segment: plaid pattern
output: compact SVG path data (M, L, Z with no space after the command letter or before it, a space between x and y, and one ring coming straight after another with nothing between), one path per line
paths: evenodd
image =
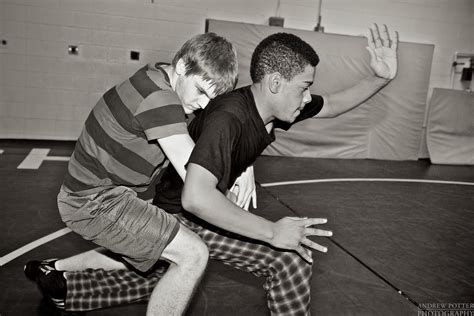
M200 236L209 248L210 258L236 268L253 274L258 277L265 277L264 289L267 293L267 302L269 310L275 315L309 315L310 299L310 281L313 268L294 252L279 251L261 243L206 225L206 229L200 225L200 220L196 218L187 218L180 214L177 216L179 221ZM157 271L145 278L131 271L125 270L118 271L86 270L87 271L68 273L66 310L73 311L81 311L105 307L148 299L163 271Z
M120 305L120 304L137 302L147 300L151 294L158 281L166 271L166 268L162 267L146 277L144 277L130 270L116 270L108 271L101 269L94 270L90 269L78 272L66 272L67 284L67 293L65 303L65 310L70 311L84 311Z

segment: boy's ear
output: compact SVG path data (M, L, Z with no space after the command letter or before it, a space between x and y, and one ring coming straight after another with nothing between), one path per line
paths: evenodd
M270 91L274 94L278 93L280 91L282 83L282 77L280 73L279 72L275 72L275 73L270 74L268 79L268 83Z
M176 68L175 70L178 75L185 75L186 71L186 65L184 61L180 58L176 64Z

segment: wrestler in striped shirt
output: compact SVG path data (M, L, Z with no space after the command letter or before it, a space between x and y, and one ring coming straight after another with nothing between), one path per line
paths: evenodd
M172 262L162 281L154 289L148 308L152 314L157 310L167 315L182 314L207 264L208 254L207 247L197 235L179 223L176 218L157 207L137 197L137 191L146 190L168 159L184 179L185 165L195 145L187 131L187 114L206 107L211 98L234 89L238 73L236 52L231 43L212 32L195 36L185 43L175 56L171 64L154 63L141 68L131 77L107 91L95 106L87 119L70 161L64 181L58 196L58 207L62 219L71 230L118 255L137 270L147 272L160 258ZM57 306L63 307L66 291L67 273L59 272L98 268L108 270L126 267L124 262L115 260L99 252L94 251L63 260L51 261L31 261L25 267L26 276L36 281Z

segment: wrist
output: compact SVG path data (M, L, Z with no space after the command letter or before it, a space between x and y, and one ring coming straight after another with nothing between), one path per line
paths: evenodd
M269 221L267 221L266 229L264 229L264 239L263 241L267 243L272 244L273 241L275 237L277 229L276 225L277 224Z

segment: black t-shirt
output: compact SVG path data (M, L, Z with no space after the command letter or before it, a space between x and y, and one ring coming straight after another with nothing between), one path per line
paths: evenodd
M207 107L192 120L189 125L189 132L196 144L188 163L192 163L202 166L214 175L218 180L217 188L224 193L231 188L236 179L249 165L253 164L256 159L262 152L275 138L272 131L269 135L257 110L250 86L246 86L216 98L209 103ZM179 212L181 208L180 198L183 184L179 176L170 164L163 174L161 180L156 189L156 195L153 203L171 213ZM314 116L320 111L323 105L323 100L321 96L313 95L312 101L305 106L295 122ZM293 124L276 121L273 127L287 129Z

